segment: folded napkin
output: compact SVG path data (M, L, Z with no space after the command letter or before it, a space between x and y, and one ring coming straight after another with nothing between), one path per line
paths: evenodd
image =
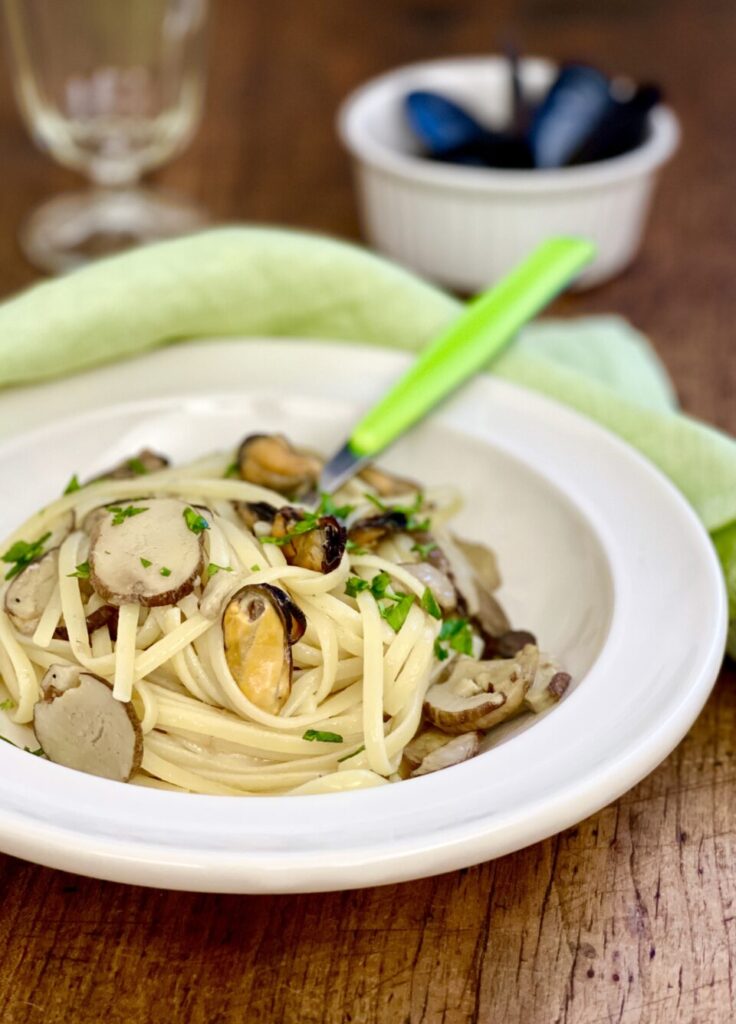
M101 261L65 277L35 286L0 307L0 386L27 383L64 374L138 353L156 346L197 337L263 335L330 338L416 350L458 314L461 303L401 269L357 247L317 236L273 229L225 228L155 245ZM687 497L712 535L726 575L731 610L730 651L736 657L736 441L678 412L670 381L646 339L616 316L537 322L523 331L515 345L493 365L493 374L544 393L576 409L614 431L656 463Z

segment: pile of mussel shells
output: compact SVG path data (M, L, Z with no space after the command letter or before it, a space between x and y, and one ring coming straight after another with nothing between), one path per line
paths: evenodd
M649 112L661 99L661 90L654 84L636 85L628 80L610 78L597 68L580 63L563 63L546 95L531 100L525 93L521 79L518 56L512 55L508 57L512 101L509 122L502 130L485 125L455 101L436 92L414 91L406 95L405 106L409 123L427 158L450 163L479 167L518 169L548 169L597 162L621 155L640 146L647 137Z

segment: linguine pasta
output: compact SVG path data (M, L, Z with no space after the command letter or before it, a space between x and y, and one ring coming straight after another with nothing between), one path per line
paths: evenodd
M512 634L498 604L501 626L490 633L478 604L457 589L464 572L473 572L472 557L460 569L448 556L457 543L446 527L460 502L451 490L421 490L405 481L393 481L394 495L384 496L367 473L315 508L314 496L266 487L245 463L240 447L238 477L228 474L229 459L218 455L190 465L110 476L73 489L23 523L3 547L7 571L0 621L0 671L12 722L32 725L49 759L132 783L216 795L267 795L332 792L378 786L405 777L424 762L405 758L408 747L423 737L435 753L459 744L467 754L470 732L476 749L489 715L461 720L467 709L428 705L427 691L441 689L458 666L512 663L520 655L488 650ZM130 774L95 767L95 747L123 747L133 736ZM484 691L476 680L460 702L501 690ZM73 722L82 722L80 737L69 735ZM535 671L529 673L524 692L533 689ZM69 705L63 718L55 711Z

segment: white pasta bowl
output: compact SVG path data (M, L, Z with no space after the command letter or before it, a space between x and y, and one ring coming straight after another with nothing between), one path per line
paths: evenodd
M466 107L483 122L503 126L510 104L507 60L493 57L465 57L430 61L397 68L364 84L348 97L338 115L338 131L354 162L359 202L366 236L376 248L429 278L461 291L479 291L502 276L542 241L555 235L577 235L595 242L598 257L579 279L575 287L591 287L615 275L631 262L639 248L658 171L672 155L679 141L679 123L672 109L660 104L650 115L649 134L641 146L621 156L591 164L548 170L515 170L468 167L430 161L422 157L403 110L404 97L416 88L438 91ZM539 95L551 84L556 65L538 58L526 58L521 65L521 77L530 95Z
M483 376L390 451L385 464L429 483L455 483L467 496L457 529L496 548L505 579L501 597L515 623L536 631L543 647L557 653L576 681L572 691L544 717L523 719L488 738L486 751L467 763L421 778L367 790L294 797L213 797L140 788L81 775L0 743L0 848L5 852L74 872L132 883L193 890L253 893L331 890L400 881L459 868L512 851L570 825L614 799L656 766L682 738L703 705L718 671L726 637L726 601L721 573L708 537L687 503L659 472L615 437L553 402ZM18 435L0 445L3 490L0 530L4 534L61 490L72 473L86 474L148 444L181 461L232 444L247 431L276 429L329 452L359 414L406 365L407 356L298 340L195 343L182 350L165 349L126 364L6 395L0 410L0 433ZM23 740L4 716L0 734ZM84 404L88 411L68 420L58 418Z

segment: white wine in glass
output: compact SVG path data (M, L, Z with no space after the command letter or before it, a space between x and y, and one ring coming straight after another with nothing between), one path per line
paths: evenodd
M208 0L2 0L17 101L35 142L62 164L86 174L94 187L54 198L32 213L21 231L21 242L30 260L43 269L58 273L91 259L135 244L184 233L202 226L205 220L201 210L177 197L139 186L142 175L177 155L193 137L200 119L205 85Z

